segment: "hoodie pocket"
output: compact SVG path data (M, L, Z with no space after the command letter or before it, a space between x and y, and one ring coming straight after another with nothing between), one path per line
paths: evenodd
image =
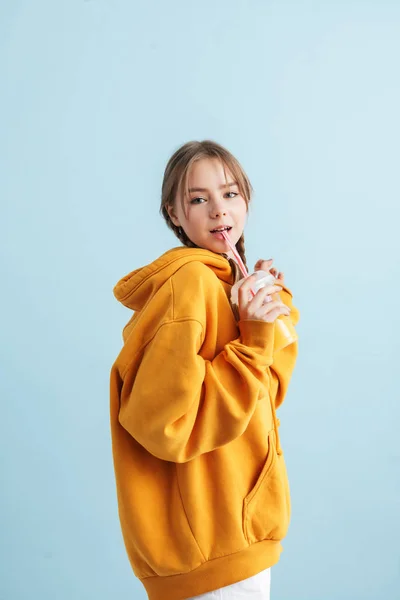
M276 450L275 434L272 430L268 436L268 454L263 468L254 486L243 502L243 528L245 536L249 544L264 540L280 540L284 538L288 529L290 518L290 499L288 479L283 454L278 454Z

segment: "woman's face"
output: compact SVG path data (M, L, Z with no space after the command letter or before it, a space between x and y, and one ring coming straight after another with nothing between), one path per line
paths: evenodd
M235 258L221 233L212 233L217 228L223 226L230 226L231 228L228 234L234 246L238 242L243 232L247 216L247 208L245 200L240 194L238 186L230 171L226 168L226 181L222 162L217 159L201 159L193 164L188 178L189 196L184 198L183 209L180 197L175 198L175 206L167 208L172 221L176 226L182 227L189 239L198 246L220 254L225 253L231 258Z

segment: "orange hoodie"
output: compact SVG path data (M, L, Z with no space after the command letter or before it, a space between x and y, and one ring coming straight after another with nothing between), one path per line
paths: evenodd
M281 551L280 540L286 535L290 516L290 496L283 454L280 446L276 408L284 398L297 356L297 341L275 352L276 324L253 320L236 321L229 299L231 286L238 277L231 260L205 249L180 247L171 249L152 263L125 276L114 288L115 298L135 312L123 331L124 344L111 369L110 386L112 444L120 521L127 553L135 575L143 582L150 600L181 600L208 592L252 576L276 563ZM290 307L293 324L297 323L299 314L292 304L290 291L284 286L280 298Z

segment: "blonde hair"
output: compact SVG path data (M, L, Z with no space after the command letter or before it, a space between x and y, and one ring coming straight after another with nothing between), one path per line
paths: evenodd
M174 225L168 213L167 206L174 206L178 193L181 193L182 209L184 201L183 190L188 195L188 181L191 167L196 161L207 158L220 160L224 170L226 182L226 168L230 171L237 182L240 193L248 206L250 202L253 189L247 176L237 159L225 148L210 139L202 141L191 141L180 147L171 157L166 166L162 185L161 204L160 211L168 226L185 246L192 247L198 247L187 236L182 228ZM247 268L245 253L244 235L242 234L236 245L236 248Z

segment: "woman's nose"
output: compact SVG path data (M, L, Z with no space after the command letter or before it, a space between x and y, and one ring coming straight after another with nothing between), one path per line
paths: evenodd
M222 215L226 215L226 209L219 203L217 202L213 204L213 205L211 208L211 212L212 216L216 218L221 216Z
M221 209L220 210L216 210L212 211L213 216L216 218L217 218L223 215L225 216L226 215L226 211Z

